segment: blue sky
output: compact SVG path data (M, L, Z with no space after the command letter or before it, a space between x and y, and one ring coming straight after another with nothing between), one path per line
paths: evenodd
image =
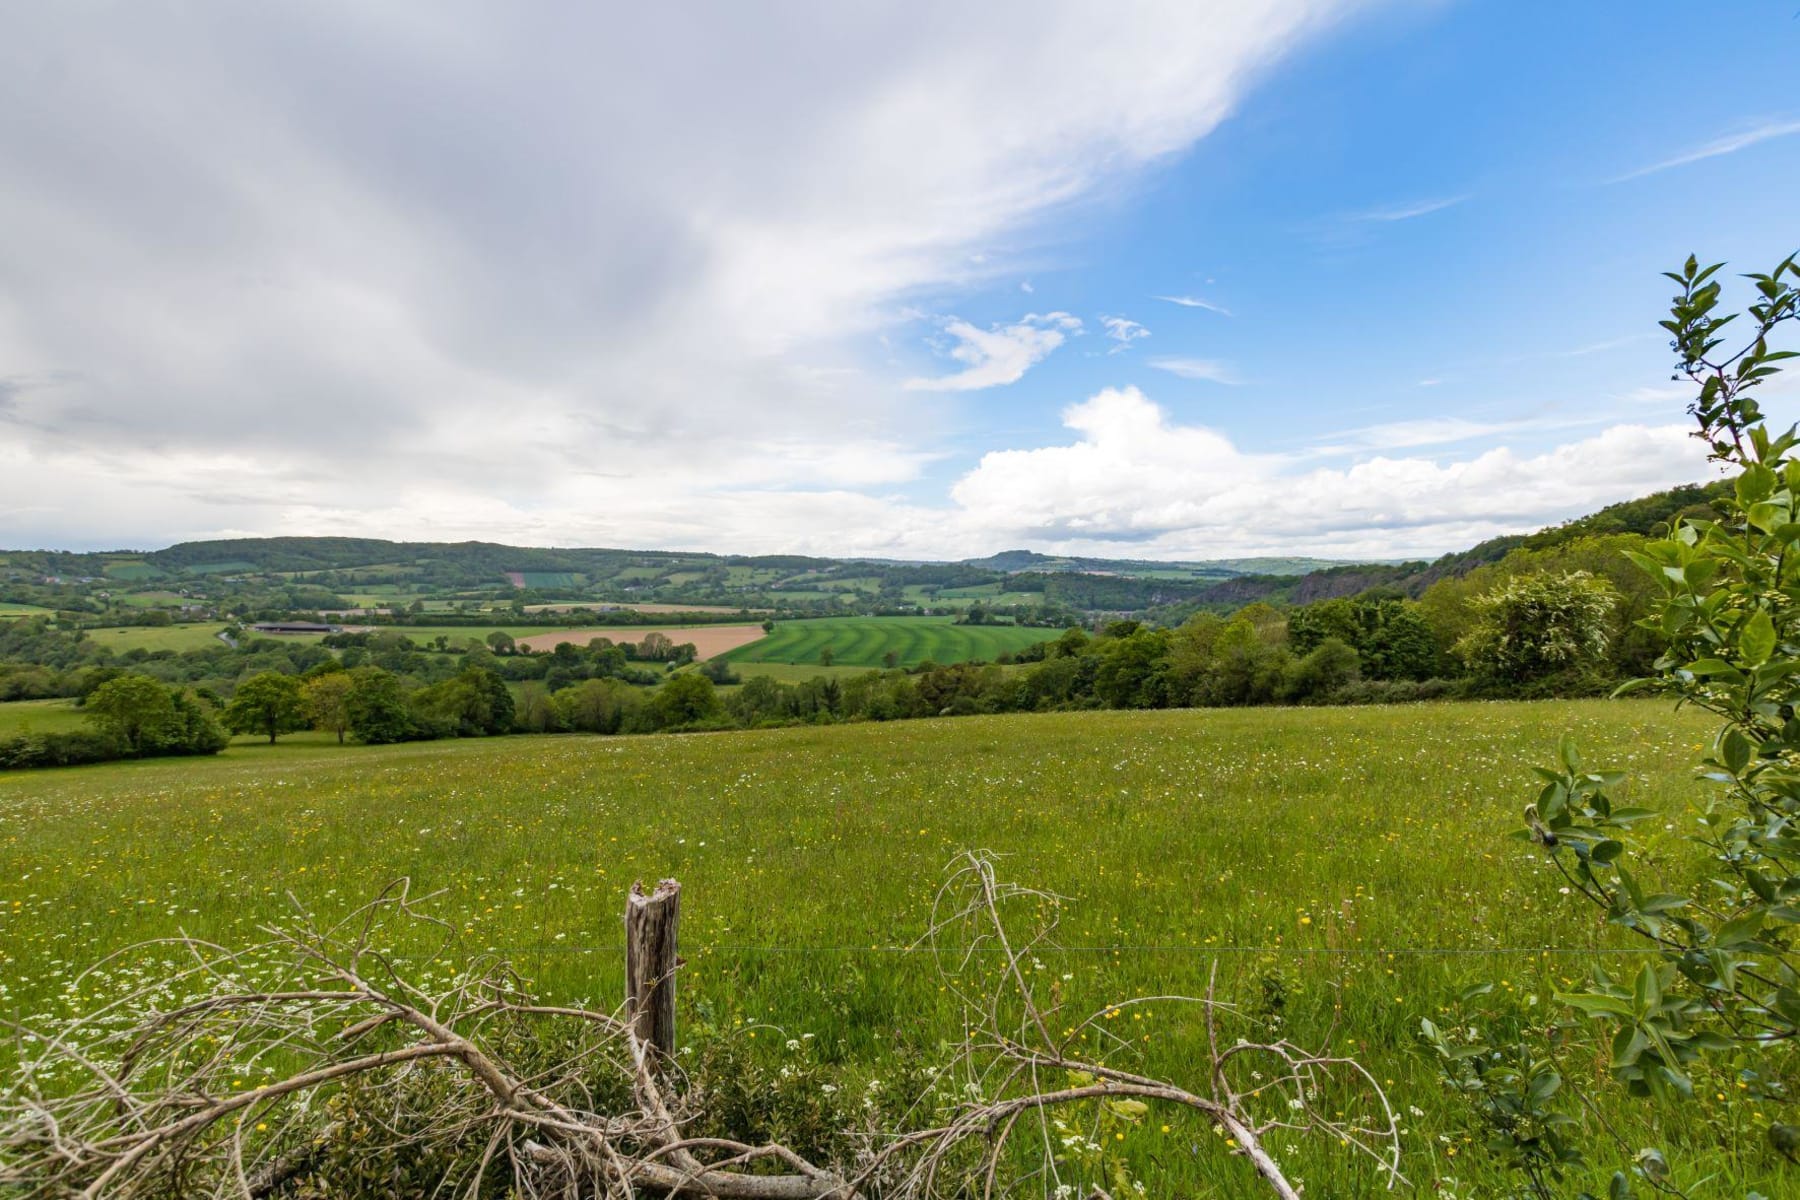
M194 5L178 20L99 10L34 10L0 54L0 217L12 233L0 250L0 543L107 547L224 534L335 534L953 558L1015 547L1168 558L1264 553L1389 558L1447 551L1704 475L1655 325L1670 289L1657 275L1691 252L1760 270L1799 246L1800 108L1781 86L1800 57L1800 5L1579 5L1269 0L1261 4L786 6L570 15L556 6Z
M1355 430L1406 422L1461 453L1502 445L1537 452L1621 421L1679 421L1684 397L1668 384L1666 341L1657 329L1669 288L1658 274L1692 253L1764 270L1800 243L1790 198L1800 179L1800 113L1767 88L1800 60L1800 7L1776 4L1729 5L1710 13L1701 37L1731 49L1729 71L1706 70L1693 90L1673 85L1691 71L1692 6L1444 4L1372 13L1286 61L1249 93L1229 121L1130 191L1045 228L1025 297L1012 285L931 300L979 323L1004 322L1031 308L1081 315L1088 331L967 418L965 451L979 454L1001 428L1014 443L1056 441L1067 397L1123 384L1139 387L1178 420L1218 428L1247 452L1276 452L1329 443L1360 444ZM1216 363L1236 384L1180 378L1153 365L1171 358ZM1127 346L1106 338L1101 316L1124 316L1144 328ZM1157 296L1199 298L1229 313L1179 306ZM943 462L938 478L967 469L961 456ZM1743 140L1741 149L1677 162ZM1395 432L1370 434L1398 450Z

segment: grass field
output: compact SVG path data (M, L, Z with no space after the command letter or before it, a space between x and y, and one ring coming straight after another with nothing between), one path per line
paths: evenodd
M778 623L769 637L725 655L729 662L745 664L761 662L798 664L818 663L821 651L828 646L833 650L833 666L882 667L884 654L893 650L901 667L931 661L943 664L978 660L991 661L1001 653L1015 651L1060 635L1060 631L1006 626L958 626L950 617L832 617Z
M1651 703L1583 702L1016 716L674 737L549 737L345 749L315 741L234 747L218 758L0 775L0 1009L27 1017L95 1006L126 969L71 984L78 966L135 940L178 932L240 942L296 899L326 915L341 913L397 875L410 875L457 932L452 956L503 951L552 999L610 1002L620 989L619 914L629 882L675 875L684 883L682 1009L687 1028L764 1029L756 1047L779 1058L783 1039L813 1035L814 1053L866 1078L896 1070L896 1046L933 1050L961 1026L929 959L909 953L946 862L967 846L1001 851L1007 876L1066 895L1059 951L1039 956L1077 1012L1137 994L1201 994L1216 967L1220 997L1255 1015L1279 994L1287 1036L1359 1056L1407 1112L1403 1196L1497 1196L1504 1179L1462 1127L1414 1036L1421 1016L1454 1022L1457 991L1485 979L1527 1020L1545 1011L1549 991L1570 985L1595 950L1629 943L1574 905L1524 846L1504 838L1535 785L1524 763L1546 760L1560 731L1574 729L1593 760L1629 771L1628 802L1667 811L1667 828L1650 825L1661 870L1688 872L1696 854L1679 836L1703 723ZM1718 1173L1696 1196L1796 1195L1763 1139L1770 1113L1722 1077L1706 1076L1695 1104L1664 1117L1603 1087L1596 1103L1629 1146L1659 1145L1689 1180ZM1141 1126L1126 1147L1156 1196L1259 1196L1209 1132ZM1144 1070L1191 1080L1204 1037L1192 1012L1164 1001L1126 1024ZM1387 1195L1374 1171L1335 1147L1278 1140L1279 1154L1319 1198ZM1598 1069L1594 1056L1571 1055L1577 1075ZM1579 1179L1605 1195L1603 1174Z
M29 616L48 614L54 610L30 604L0 601L0 620L6 620Z
M19 701L0 703L0 738L23 733L50 733L84 729L89 727L84 715L70 700Z
M216 635L227 626L220 622L201 622L163 626L127 626L94 628L86 631L86 636L97 645L103 645L121 653L137 648L153 651L166 649L179 652L220 645Z
M871 668L863 666L820 666L815 662L794 664L766 662L747 662L732 660L732 669L744 680L757 676L766 676L782 683L798 683L809 679L830 677L845 678L866 674Z

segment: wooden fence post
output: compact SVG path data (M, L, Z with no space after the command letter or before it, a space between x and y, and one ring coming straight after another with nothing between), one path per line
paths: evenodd
M648 896L639 882L632 885L625 912L626 954L626 1016L640 1040L660 1055L672 1058L676 1051L675 972L679 964L677 934L681 885L671 878L660 881Z

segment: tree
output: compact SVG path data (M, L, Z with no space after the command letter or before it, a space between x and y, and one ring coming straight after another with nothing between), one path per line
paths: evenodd
M414 735L414 728L403 685L400 678L378 666L364 666L351 670L352 686L346 698L346 714L349 732L360 741L369 744L383 744L406 740Z
M1642 939L1655 954L1628 984L1597 970L1587 990L1561 998L1579 1013L1614 1028L1612 1070L1632 1093L1680 1100L1692 1093L1693 1065L1705 1056L1738 1056L1730 1068L1742 1086L1773 1104L1785 1097L1773 1052L1800 1037L1800 865L1800 716L1800 608L1792 600L1800 584L1800 440L1793 429L1771 434L1754 394L1794 352L1768 349L1769 334L1800 315L1800 265L1792 255L1767 275L1749 275L1758 297L1747 309L1751 331L1735 353L1724 354L1718 265L1702 269L1693 258L1670 276L1681 290L1663 327L1673 336L1679 370L1699 391L1688 409L1713 459L1736 472L1732 488L1717 499L1718 518L1691 518L1632 556L1659 591L1648 619L1668 643L1643 686L1720 718L1699 768L1712 789L1696 816L1711 866L1686 881L1658 879L1659 893L1644 887L1633 826L1656 813L1617 806L1612 796L1629 776L1588 767L1566 736L1518 835L1542 846L1572 893ZM1800 1140L1800 1128L1774 1120L1769 1130L1772 1146L1789 1157Z
M562 723L569 729L582 732L609 734L618 733L627 714L642 703L637 690L617 679L589 679L555 693L552 699Z
M660 727L671 728L691 725L719 717L724 710L711 680L697 673L683 673L670 678L657 692L651 704L653 714Z
M512 654L516 648L515 639L504 631L495 629L486 636L486 643L495 654Z
M767 619L762 622L761 627L765 635L772 634L775 628L775 622L771 619Z
M481 667L466 667L454 677L422 690L413 697L415 710L425 728L450 736L486 736L511 732L515 715L515 703L503 679L494 671Z
M832 647L828 645L819 650L819 662L821 666L828 667L832 666L834 661L835 653Z
M1476 617L1474 626L1455 646L1456 653L1476 674L1515 685L1596 663L1605 656L1610 640L1610 618L1618 597L1608 583L1578 570L1559 575L1534 575L1517 578L1471 601Z
M1335 637L1327 637L1301 658L1290 663L1283 684L1283 699L1300 700L1325 697L1360 678L1360 658L1357 649Z
M135 754L148 749L174 720L175 708L169 689L159 682L145 675L125 674L103 683L88 696L85 706L90 721L102 732L118 740L128 752Z
M353 681L349 673L340 670L319 675L303 683L303 700L307 715L314 728L336 734L338 743L343 744L349 725L349 695L353 688Z
M270 744L274 744L279 734L307 728L308 714L300 683L295 677L267 670L242 682L222 714L225 726L235 733L266 735Z

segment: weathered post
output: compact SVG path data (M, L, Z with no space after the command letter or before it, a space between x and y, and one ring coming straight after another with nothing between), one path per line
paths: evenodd
M677 936L681 884L671 878L660 881L648 896L639 882L632 885L625 910L627 1018L639 1039L661 1056L672 1058L676 1050L675 971L679 964Z

